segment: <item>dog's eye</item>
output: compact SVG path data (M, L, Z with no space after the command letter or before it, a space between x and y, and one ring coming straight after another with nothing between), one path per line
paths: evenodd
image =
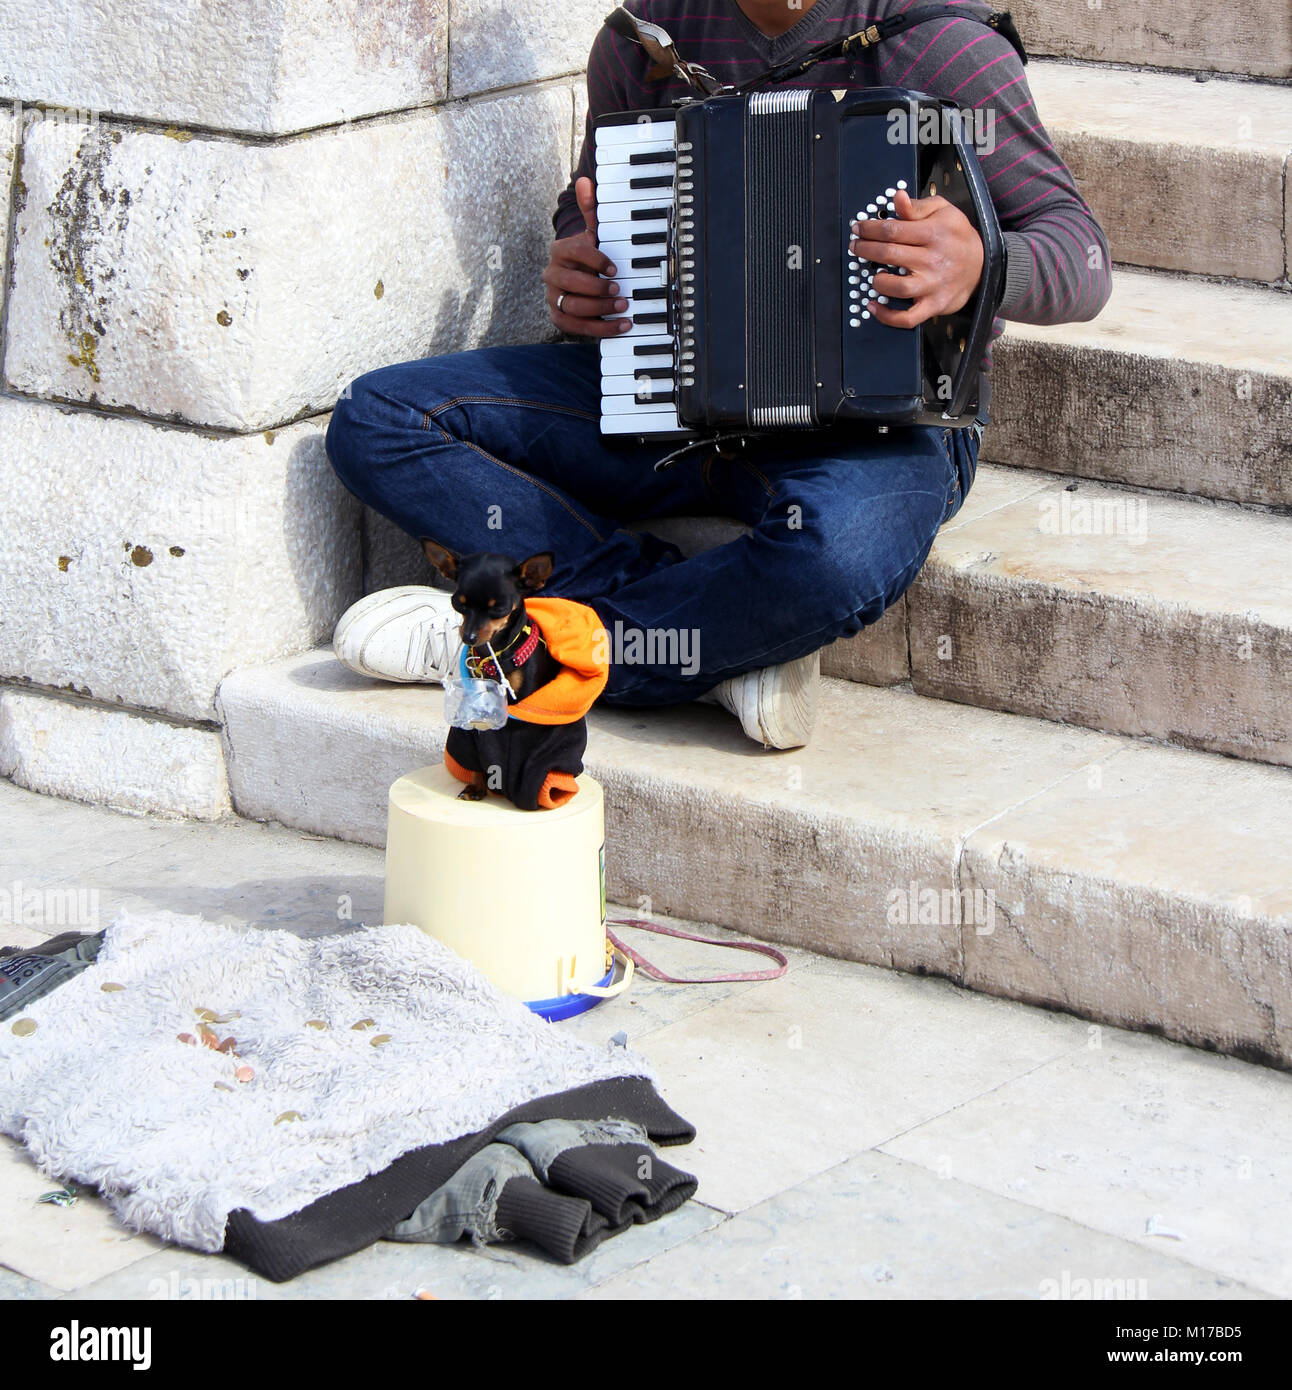
M465 604L456 594L451 599L451 603L454 608L459 611L463 611Z

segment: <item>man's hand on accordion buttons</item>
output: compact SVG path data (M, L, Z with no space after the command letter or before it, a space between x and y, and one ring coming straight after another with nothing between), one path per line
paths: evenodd
M601 277L618 271L597 247L594 184L590 178L582 177L575 182L576 199L585 219L585 230L575 235L557 239L552 243L549 263L543 274L551 321L558 329L571 334L596 337L616 336L632 327L629 318L602 319L604 315L625 313L629 301L619 296L620 286Z
M871 299L864 306L880 321L891 326L911 328L935 316L955 312L966 304L979 284L983 263L983 245L978 232L960 210L940 196L912 200L903 189L893 199L898 217L851 222L851 253L866 261L905 268L906 275L879 272L874 275ZM912 307L900 311L879 299L912 299Z

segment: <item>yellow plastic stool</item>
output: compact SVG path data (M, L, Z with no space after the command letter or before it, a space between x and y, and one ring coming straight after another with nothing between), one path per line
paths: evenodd
M500 988L551 1019L568 1017L624 990L632 978L632 963L625 960L623 979L613 984L614 965L608 949L605 922L603 793L599 782L585 774L578 778L579 793L558 808L526 813L495 794L476 802L457 799L462 786L443 766L428 766L398 778L389 789L384 918L387 924L412 923L475 964Z

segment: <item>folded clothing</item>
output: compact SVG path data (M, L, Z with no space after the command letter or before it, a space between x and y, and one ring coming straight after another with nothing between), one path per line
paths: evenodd
M509 1125L389 1233L389 1240L452 1243L466 1237L479 1244L526 1238L563 1263L575 1263L608 1237L671 1212L695 1194L697 1180L660 1159L650 1147L645 1129L629 1121L611 1118L594 1121L553 1120Z

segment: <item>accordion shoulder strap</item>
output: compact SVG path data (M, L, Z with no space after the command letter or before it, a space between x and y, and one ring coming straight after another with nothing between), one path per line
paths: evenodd
M877 21L863 30L812 50L801 56L752 78L734 90L742 92L766 82L781 82L796 76L819 62L852 54L875 46L926 22L942 18L956 18L982 24L997 32L1012 45L1024 65L1029 59L1009 11L993 11L982 17L965 13L962 5L930 4L915 7L898 15Z

